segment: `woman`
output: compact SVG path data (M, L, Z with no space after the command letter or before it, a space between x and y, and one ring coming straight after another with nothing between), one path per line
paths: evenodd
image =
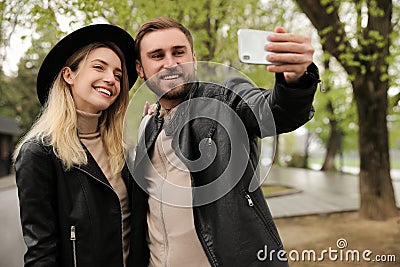
M46 57L40 68L37 79L37 95L43 107L41 114L29 132L23 137L14 154L22 229L27 249L24 266L133 266L128 261L130 242L130 213L129 171L124 166L122 139L122 132L124 116L128 103L128 92L138 77L134 69L135 56L133 52L134 40L127 32L116 26L105 24L98 24L82 28L68 35L55 45Z

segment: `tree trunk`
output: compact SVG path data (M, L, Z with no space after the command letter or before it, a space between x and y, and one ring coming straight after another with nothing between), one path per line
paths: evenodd
M341 139L340 131L337 126L337 124L336 120L332 119L329 120L330 130L330 134L327 146L327 151L326 153L324 162L320 170L323 171L329 171L336 170L335 163L335 157L337 153L340 148L340 137ZM327 107L328 110L332 115L333 111L333 107L331 102L328 102Z
M392 182L390 175L390 162L388 144L388 133L386 117L388 104L387 97L387 91L389 87L388 74L388 65L389 49L391 44L392 20L393 5L391 0L379 1L364 1L363 5L359 5L358 1L354 1L357 14L356 26L357 32L357 48L350 44L345 28L346 24L340 20L339 13L341 1L334 1L296 0L299 6L308 17L320 35L323 48L338 60L344 68L349 76L355 78L352 82L354 95L357 105L359 124L360 183L360 215L365 218L377 220L383 220L397 215L397 211ZM366 25L362 25L361 13L367 14L362 9L367 10L368 21Z
M280 162L279 157L280 157L279 148L279 135L276 135L273 140L274 144L273 142L273 147L275 150L275 154L273 158L273 165L277 165L280 166Z
M360 215L365 218L380 220L384 220L397 215L397 208L395 204L395 199L392 181L390 174L390 167L386 113L388 103L386 90L382 87L386 86L384 82L375 85L366 77L359 76L354 85L355 88L364 88L355 91L355 97L357 101L359 123L359 127L360 183L360 194L361 198L360 209ZM375 92L370 94L365 94L365 91ZM378 86L382 88L372 88Z
M331 128L331 131L328 143L327 150L324 161L322 165L320 170L323 171L331 171L338 170L335 165L335 158L339 149L340 141L340 132L335 128Z
M311 135L309 130L307 130L305 146L304 157L303 161L302 168L307 169L308 167L309 152L309 148L311 141Z

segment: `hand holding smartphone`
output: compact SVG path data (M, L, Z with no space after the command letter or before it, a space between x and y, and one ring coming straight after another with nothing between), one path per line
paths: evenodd
M272 53L265 50L265 46L269 41L268 36L274 32L268 31L257 30L249 29L238 29L238 48L239 60L244 63L251 64L259 64L263 65L280 64L277 62L271 62L267 60L267 55Z

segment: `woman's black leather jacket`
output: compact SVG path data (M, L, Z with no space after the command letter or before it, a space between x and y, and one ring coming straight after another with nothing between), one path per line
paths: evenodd
M46 146L39 140L31 139L22 146L15 164L23 235L27 248L25 256L25 266L46 266L63 267L84 266L88 267L97 266L123 266L121 224L121 211L119 199L98 165L87 150L88 164L84 166L74 166L70 171L64 171L61 162L56 156L51 146ZM129 186L129 172L126 167L122 174L125 183Z

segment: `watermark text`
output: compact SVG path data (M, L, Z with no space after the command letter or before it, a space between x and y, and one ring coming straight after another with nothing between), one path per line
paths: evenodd
M260 249L257 253L257 259L261 261L272 261L276 259L279 261L306 262L317 262L330 261L334 262L338 261L343 262L379 262L383 263L388 262L396 262L396 255L388 254L374 255L373 251L368 249L362 250L352 249L348 249L348 245L347 240L343 238L339 238L336 243L336 248L331 247L318 251L312 249L299 251L297 250L291 250L287 252L283 250L269 250L266 244L263 249Z

